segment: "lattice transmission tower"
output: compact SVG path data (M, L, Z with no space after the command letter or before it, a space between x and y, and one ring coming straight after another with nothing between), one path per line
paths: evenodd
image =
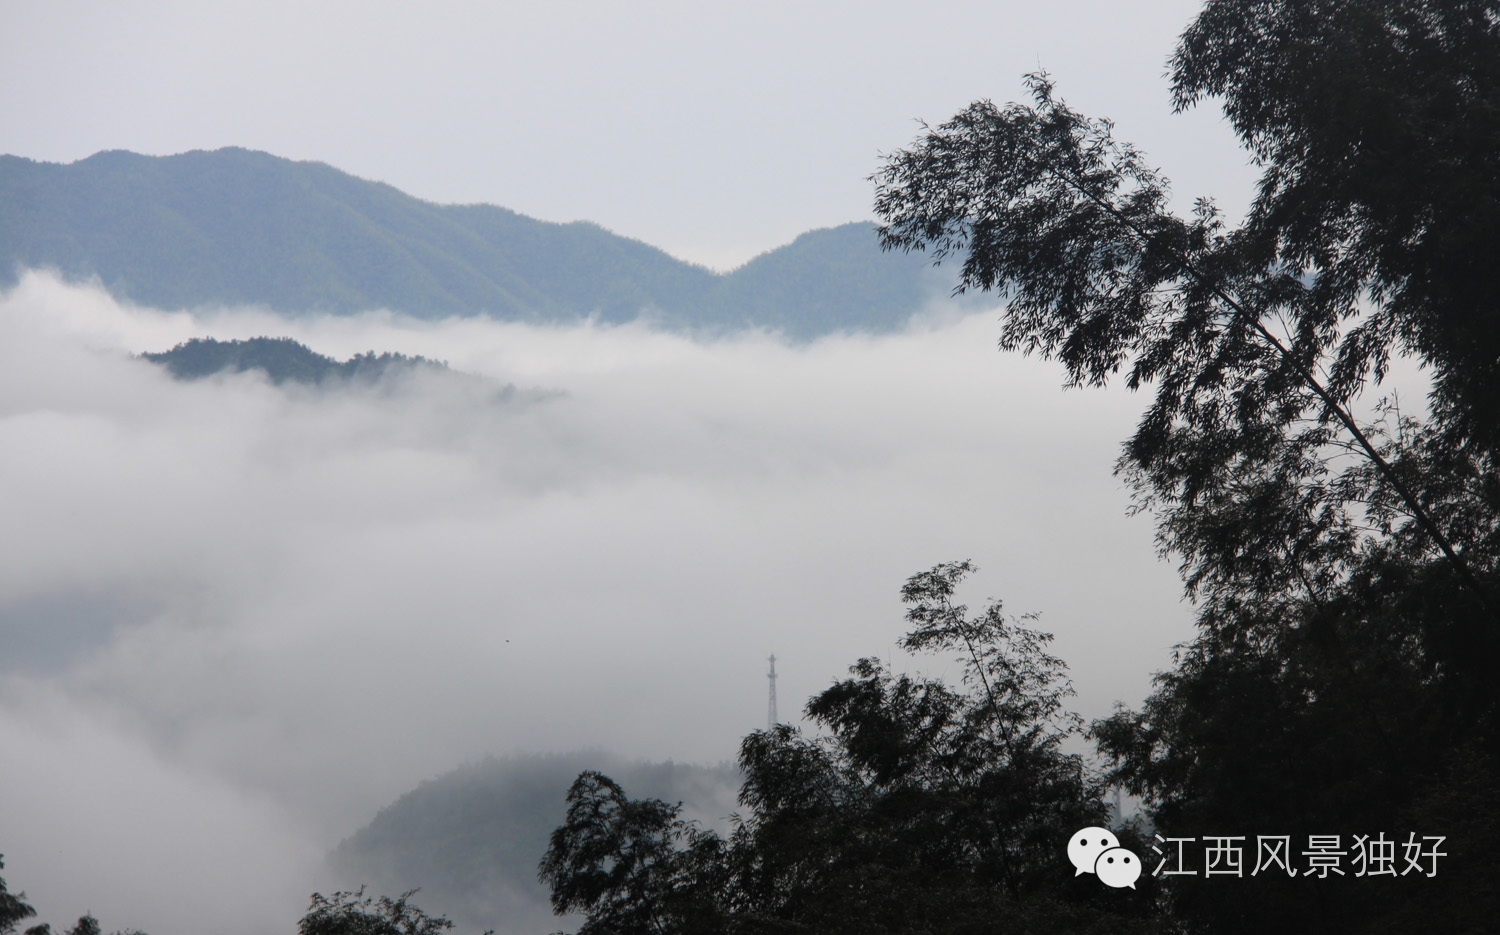
M769 684L767 726L768 730L774 729L779 720L777 709L776 678L775 663L776 656L773 654L769 656L769 665L768 680Z

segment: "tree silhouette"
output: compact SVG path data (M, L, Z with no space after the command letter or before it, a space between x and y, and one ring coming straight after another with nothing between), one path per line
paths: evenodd
M992 289L1007 297L1001 347L1058 358L1072 384L1154 386L1154 399L1118 463L1141 509L1156 514L1160 549L1179 558L1189 593L1199 602L1199 631L1140 712L1122 711L1092 728L1118 782L1144 797L1172 834L1359 832L1422 826L1468 856L1455 874L1405 890L1364 888L1348 877L1315 889L1267 879L1236 891L1177 881L1165 894L1182 923L1218 933L1318 926L1324 931L1386 931L1414 927L1483 931L1497 914L1494 807L1473 792L1500 777L1500 681L1500 478L1494 465L1500 430L1500 146L1500 6L1492 2L1214 0L1185 32L1171 65L1177 107L1217 97L1263 175L1246 223L1232 230L1208 200L1186 218L1169 211L1167 181L1107 123L1068 109L1045 74L1030 76L1030 105L976 103L890 158L875 177L885 245L962 261L961 288ZM1358 397L1383 378L1394 355L1415 355L1434 375L1429 415L1418 419L1389 397L1364 417Z
M786 724L748 735L741 746L743 814L727 839L679 819L679 807L653 800L630 800L618 784L596 773L583 773L569 793L569 810L538 870L559 912L578 911L588 916L579 933L764 932L886 933L994 931L1001 920L1018 931L1145 932L1160 930L1149 879L1135 892L1112 893L1092 878L1079 882L1064 857L1064 846L1075 830L1105 821L1099 790L1079 757L1061 748L1082 726L1063 706L1071 691L1062 662L1045 651L1051 637L1004 615L998 602L976 616L951 600L955 587L974 567L960 561L913 576L902 590L912 628L903 643L915 652L960 653L964 672L959 685L887 671L876 659L859 660L842 680L809 701L805 712L827 733L810 737Z

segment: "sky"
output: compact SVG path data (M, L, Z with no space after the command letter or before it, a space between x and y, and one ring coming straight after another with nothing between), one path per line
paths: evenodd
M144 0L120 5L71 0L9 0L0 6L0 153L67 163L109 148L164 154L234 145L329 165L439 203L493 203L548 221L588 220L712 268L729 269L808 230L871 217L871 183L881 155L911 144L923 122L939 123L979 97L1004 102L1023 97L1022 74L1045 68L1075 109L1116 120L1119 135L1141 147L1172 180L1181 204L1212 195L1235 217L1249 197L1254 174L1214 107L1172 115L1164 71L1175 37L1198 9L1190 0L1017 2L1005 0L731 2L570 0L546 3L259 0Z
M1155 556L1150 518L1125 516L1130 498L1110 469L1145 400L1122 391L1063 391L1058 367L995 352L998 310L963 313L939 301L898 335L832 337L797 347L758 332L699 342L645 328L408 321L376 310L349 318L284 319L258 309L202 309L191 314L123 306L99 291L31 274L0 305L0 845L6 876L58 927L91 910L109 930L138 927L153 934L290 932L313 889L330 889L320 857L416 782L489 755L597 746L634 756L720 762L765 718L765 655L776 652L784 718L863 655L887 656L896 668L953 676L950 660L902 658L900 583L939 562L971 558L981 569L962 595L975 609L998 597L1012 613L1038 612L1071 670L1086 718L1140 701L1192 621L1173 567ZM554 3L8 2L0 6L0 152L65 163L107 148L162 154L235 145L321 162L440 203L495 203L548 221L589 220L714 268L729 269L810 229L871 217L871 175L886 154L977 98L1019 98L1023 73L1045 67L1073 107L1110 118L1174 180L1179 199L1215 194L1232 216L1242 210L1254 175L1215 111L1171 114L1163 65L1195 3ZM284 390L247 375L184 386L132 355L203 335L225 338L288 334L333 357L374 349L432 356L489 382L416 379L374 392Z

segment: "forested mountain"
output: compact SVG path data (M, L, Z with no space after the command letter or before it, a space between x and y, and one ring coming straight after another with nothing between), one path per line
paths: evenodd
M719 823L733 810L740 777L736 767L630 761L597 752L488 759L423 783L380 812L368 825L340 844L330 857L332 868L351 885L368 884L373 892L398 893L420 886L418 900L424 909L452 917L462 930L495 928L498 933L555 931L560 925L550 911L547 888L537 881L537 869L553 830L564 821L566 793L577 775L585 769L608 769L632 793L684 804L684 812L707 823Z
M713 330L762 325L801 338L842 330L887 330L903 323L929 295L944 293L948 277L925 267L923 257L881 252L872 225L862 222L811 232L729 274L718 274L587 222L549 223L490 205L436 205L314 162L295 162L261 152L230 148L157 157L110 150L65 166L0 155L0 285L9 285L24 268L54 268L70 278L97 277L115 297L164 309L219 304L261 304L283 312L351 313L380 307L424 318L481 313L507 319L544 320L594 315L615 323L645 314L670 327Z
M261 371L274 383L322 384L329 381L352 380L375 382L389 375L417 371L450 372L445 364L423 358L388 352L377 355L372 352L356 355L342 362L318 353L290 338L257 337L245 340L220 341L212 338L196 338L180 344L168 351L142 354L142 358L165 367L176 378L185 380L198 379L225 372Z

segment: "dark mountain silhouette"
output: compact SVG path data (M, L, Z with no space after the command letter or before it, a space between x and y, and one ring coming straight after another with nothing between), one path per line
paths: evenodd
M721 825L734 808L741 777L734 765L704 766L666 762L631 761L595 752L507 757L469 765L423 783L388 806L329 856L330 869L342 878L340 885L368 884L373 892L398 893L420 886L419 904L428 911L445 914L459 923L459 930L494 928L498 933L555 931L562 927L550 912L547 888L537 881L537 869L553 830L564 822L566 792L579 773L589 769L605 771L634 798L650 797L684 805L684 816Z
M871 223L856 223L808 233L728 274L718 274L587 222L549 223L490 205L437 205L315 162L294 162L261 152L230 148L157 158L111 150L65 166L0 155L0 284L11 285L24 269L54 269L71 279L97 278L117 298L161 308L253 303L289 313L350 313L381 307L423 318L476 314L523 320L556 320L589 315L614 323L647 315L666 327L713 331L760 326L804 338L842 330L888 330L900 326L931 295L945 292L946 277L926 267L923 257L880 252Z
M446 364L396 353L364 353L341 362L318 353L290 338L257 337L245 340L222 341L210 338L196 338L180 344L168 351L142 354L142 358L166 367L173 376L185 380L198 379L224 372L261 371L275 384L287 383L320 384L328 381L349 380L374 382L394 373L427 370L449 372Z

